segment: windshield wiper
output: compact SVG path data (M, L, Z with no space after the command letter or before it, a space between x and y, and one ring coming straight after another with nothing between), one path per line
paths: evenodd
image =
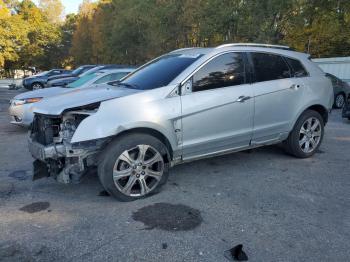
M128 88L135 89L140 89L138 85L134 84L127 83L119 81L114 81L116 82L110 82L107 84L114 86L124 86Z

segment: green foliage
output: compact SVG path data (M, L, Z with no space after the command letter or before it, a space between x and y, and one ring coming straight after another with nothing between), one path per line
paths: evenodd
M139 64L146 61L155 56L173 49L192 46L213 46L230 42L253 42L279 44L287 44L299 51L308 52L317 57L324 56L338 56L350 55L350 1L346 0L332 1L328 0L217 0L105 0L99 1L98 5L87 2L85 13L81 10L78 16L77 29L74 33L72 54L77 63L122 63Z
M61 66L67 57L68 51L65 53L63 48L69 49L70 45L65 43L70 42L73 30L67 33L65 29L69 24L69 18L63 26L50 21L46 11L38 7L30 0L17 1L9 0L0 0L0 68L3 67L6 69L15 69L33 67L37 67L43 69L47 69L53 67Z
M62 10L61 0L41 0L39 8L31 0L0 0L0 67L13 68L35 66L44 69L55 67L93 63L113 63L140 64L156 56L174 49L195 46L202 47L215 46L223 43L238 42L253 42L289 45L299 51L308 52L315 57L350 56L350 0L199 0L102 0L98 1L84 0L77 15L68 15L63 23L58 23Z

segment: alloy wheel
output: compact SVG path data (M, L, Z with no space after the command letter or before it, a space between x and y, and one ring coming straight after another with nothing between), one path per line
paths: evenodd
M322 129L320 121L316 118L314 117L309 117L302 125L299 134L299 145L301 149L304 153L310 153L314 151L320 143L322 135Z
M342 94L338 94L340 95L337 95L335 103L337 108L342 108L344 106L345 100L343 95Z
M154 148L148 145L138 145L135 147L124 151L116 160L113 170L113 177L114 183L118 190L126 196L137 197L143 196L149 193L155 189L161 180L164 170L164 160L160 153Z
M39 84L35 84L32 86L33 90L37 90L42 88L43 87Z

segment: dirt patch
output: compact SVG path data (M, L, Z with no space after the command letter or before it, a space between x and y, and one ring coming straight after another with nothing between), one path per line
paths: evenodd
M20 210L24 212L30 213L34 213L42 211L47 209L48 207L49 209L50 203L48 202L34 202L34 203L24 206L23 207L18 210Z
M132 218L136 221L141 222L145 224L147 230L150 230L156 228L163 230L170 231L186 231L194 229L202 223L202 218L199 210L194 209L190 207L180 204L158 203L152 205L146 206L133 213Z
M24 262L34 261L27 250L19 245L15 243L10 242L0 243L0 261L26 261Z
M13 193L14 189L14 185L12 183L2 182L0 185L0 198L3 198L8 197Z

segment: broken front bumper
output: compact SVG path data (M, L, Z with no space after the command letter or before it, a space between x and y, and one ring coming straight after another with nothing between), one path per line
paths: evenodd
M63 144L55 145L45 146L34 141L30 138L29 137L28 142L29 150L33 158L40 160L44 162L48 159L56 159L60 157L65 157L66 155L66 148Z
M59 144L51 144L46 146L34 141L29 136L28 143L29 151L33 157L41 162L47 167L47 173L51 176L55 177L59 182L66 183L76 183L80 181L80 179L88 166L93 166L96 162L95 155L98 151L96 147L92 146L88 147L84 145L82 148L73 148L71 144L57 143ZM35 168L40 166L40 170L43 170L43 165L36 164L34 167L34 174L38 174L39 171Z

